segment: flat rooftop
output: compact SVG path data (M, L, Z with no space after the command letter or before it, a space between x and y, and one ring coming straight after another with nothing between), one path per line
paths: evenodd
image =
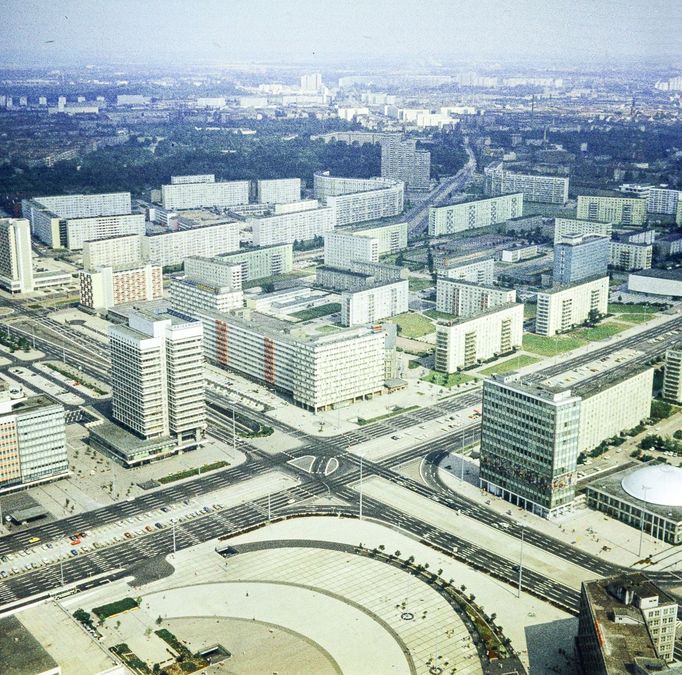
M480 318L500 312L513 307L522 306L522 303L512 302L489 307L470 315L457 317L451 320L442 320L438 321L438 325L453 326L466 323Z
M607 275L599 275L597 276L591 276L569 284L557 285L542 291L538 291L538 295L545 294L553 294L557 293L589 283L596 281L600 279L608 279Z
M0 664L2 675L26 675L30 673L45 673L58 672L59 667L57 663L34 636L21 622L15 615L0 619Z
M682 268L678 268L670 270L662 269L647 269L631 273L631 276L639 276L664 279L669 280L682 280Z

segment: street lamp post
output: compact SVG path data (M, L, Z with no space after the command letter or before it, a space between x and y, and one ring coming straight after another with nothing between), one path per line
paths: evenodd
M363 517L363 455L360 455L360 480L359 503L359 518L362 519Z
M172 523L172 528L173 550L173 555L175 555L176 551L176 521L174 517L171 521Z

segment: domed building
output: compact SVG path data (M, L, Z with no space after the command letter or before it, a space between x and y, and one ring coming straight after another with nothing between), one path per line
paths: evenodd
M607 514L646 532L659 539L671 544L682 544L682 468L660 463L650 463L643 466L626 469L603 478L597 478L588 485L586 490L588 506Z

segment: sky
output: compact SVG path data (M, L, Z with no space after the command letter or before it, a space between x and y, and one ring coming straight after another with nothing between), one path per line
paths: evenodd
M536 62L539 66L588 62L617 66L623 62L659 62L682 66L682 0L0 0L0 61L17 65L100 63L158 64L229 63L244 61L273 61L283 63L361 62L365 59L422 63L448 61Z

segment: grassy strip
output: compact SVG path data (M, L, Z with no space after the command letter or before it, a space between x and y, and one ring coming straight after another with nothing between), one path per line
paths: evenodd
M574 331L570 334L576 337L588 341L597 341L609 338L631 327L629 325L612 321L607 323L600 324L591 328L581 328Z
M125 643L120 643L110 648L111 651L119 657L130 670L140 675L147 675L152 673L152 671L145 662L138 657L135 653L130 650L129 646Z
M329 303L292 313L290 316L305 321L336 313L340 311L341 307L340 303Z
M617 303L608 303L608 313L613 314L624 314L629 313L642 314L646 313L653 314L658 311L658 307L646 304L638 303L627 304Z
M78 375L71 372L66 368L48 362L44 364L52 370L59 373L64 376L100 395L105 395L108 393L101 389L94 384Z
M423 312L424 315L436 320L451 320L456 318L454 315L444 312L439 311L434 309L430 309Z
M427 374L421 377L421 380L443 387L450 388L466 383L475 379L474 377L459 372L453 373L443 373L430 370Z
M110 617L130 610L138 607L139 603L134 599L130 597L127 597L120 600L101 606L93 608L92 612L102 621Z
M491 375L497 373L504 373L511 372L532 364L537 363L540 359L529 355L519 354L519 355L495 365L489 367L477 372L481 375Z
M426 290L426 289L435 287L435 282L430 279L415 278L411 277L408 280L408 286L410 291L416 292Z
M398 328L398 334L403 337L410 338L417 338L435 332L436 329L431 320L421 314L408 312L390 318L386 321L397 324Z
M546 356L554 356L560 353L573 350L586 344L585 340L569 335L561 335L550 337L528 333L523 335L522 350Z
M358 418L357 423L358 425L362 426L376 422L401 414L418 408L419 406L415 405L405 407L398 407L394 410L390 412L376 417L370 418Z
M164 484L170 483L175 481L194 476L224 467L229 466L229 463L225 461L219 461L212 463L203 465L203 466L167 475L157 479L159 483Z

